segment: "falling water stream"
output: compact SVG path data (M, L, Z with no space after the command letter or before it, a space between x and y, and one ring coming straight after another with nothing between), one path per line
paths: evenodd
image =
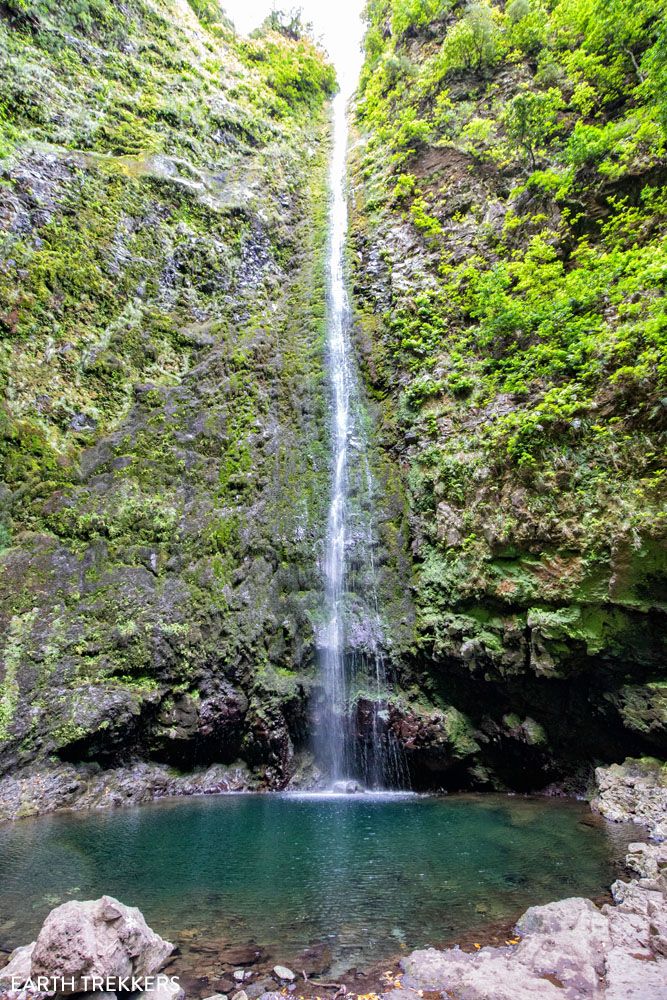
M330 172L331 199L329 224L327 350L332 402L332 488L327 527L325 565L325 625L319 647L324 696L316 727L316 753L325 774L332 783L349 778L360 779L368 788L405 787L405 769L397 742L387 725L388 673L383 649L385 641L379 605L375 550L377 545L373 520L376 488L369 461L360 390L351 338L351 314L345 279L345 245L348 222L346 192L347 124L345 95L341 92L333 101L333 147Z

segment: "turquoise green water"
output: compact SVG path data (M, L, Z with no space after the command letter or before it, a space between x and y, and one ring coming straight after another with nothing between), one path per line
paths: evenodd
M31 940L50 907L68 898L91 898L106 893L141 908L150 924L173 940L195 934L232 943L258 942L273 958L290 964L309 943L327 941L337 967L375 961L406 948L440 943L487 921L513 919L527 906L575 894L596 895L610 886L629 839L636 839L637 831L593 821L585 804L492 796L457 796L438 798L250 796L242 795L161 803L137 808L27 820L0 827L0 947L8 948Z

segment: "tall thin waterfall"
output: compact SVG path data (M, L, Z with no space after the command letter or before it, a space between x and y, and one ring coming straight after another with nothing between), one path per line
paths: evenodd
M320 639L320 661L324 693L315 728L315 750L321 767L330 782L355 777L369 787L406 787L405 767L395 738L388 725L388 679L384 651L384 635L379 606L375 550L377 546L374 527L375 484L371 471L364 428L362 403L350 335L351 315L345 281L344 256L347 227L346 174L347 128L345 97L339 93L333 105L333 148L330 173L331 206L329 223L327 348L332 404L332 492L328 516L325 564L325 622Z

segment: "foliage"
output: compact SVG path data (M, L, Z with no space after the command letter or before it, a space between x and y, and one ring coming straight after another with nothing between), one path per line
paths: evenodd
M493 63L497 57L499 48L499 35L497 11L490 3L480 0L469 4L461 17L447 35L442 46L442 62L449 69L468 69L478 72Z
M304 22L301 8L293 8L288 11L273 9L264 21L263 28L272 31L277 32L294 41L298 41L307 36L312 36L314 26L309 22Z
M414 29L421 27L443 17L451 8L454 0L396 0L391 9L391 24L392 32L399 37Z
M545 147L556 131L558 112L562 105L561 92L554 87L545 92L539 91L535 92L527 91L517 94L508 104L505 113L504 122L509 140L523 149L529 158L532 170L536 168L536 153Z
M331 96L336 90L336 79L334 67L325 61L317 47L308 38L300 38L288 45L281 42L282 32L272 32L248 43L248 53L256 64L267 84L276 95L276 109L282 117L302 108L314 108L321 104L323 96Z
M208 26L221 23L229 23L225 15L219 0L188 0L188 2L199 19L201 23Z
M598 573L616 547L653 551L665 529L659 506L665 480L660 461L667 382L667 309L664 288L667 259L665 187L667 8L665 1L564 0L455 5L440 20L422 21L405 36L382 29L399 8L395 0L368 3L369 32L356 115L363 139L357 166L361 196L354 217L361 261L377 244L389 289L381 293L358 266L355 275L359 323L370 331L366 376L382 409L387 445L406 465L411 514L416 525L420 596L435 618L450 601L511 600L525 587L496 566L497 551L538 552L546 545ZM560 601L564 584L553 584L553 598Z

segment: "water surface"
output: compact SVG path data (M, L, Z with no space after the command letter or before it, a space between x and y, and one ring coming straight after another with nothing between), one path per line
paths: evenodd
M275 961L294 962L309 944L325 941L330 945L335 969L374 962L405 949L440 943L490 920L514 920L526 906L576 894L594 896L606 890L616 875L628 841L637 838L637 830L596 821L583 803L486 795L438 797L232 795L157 803L143 807L79 814L62 814L0 826L0 947L6 949L31 940L51 907L68 898L90 899L106 893L141 908L151 926L173 940L198 935L232 944L257 941Z

